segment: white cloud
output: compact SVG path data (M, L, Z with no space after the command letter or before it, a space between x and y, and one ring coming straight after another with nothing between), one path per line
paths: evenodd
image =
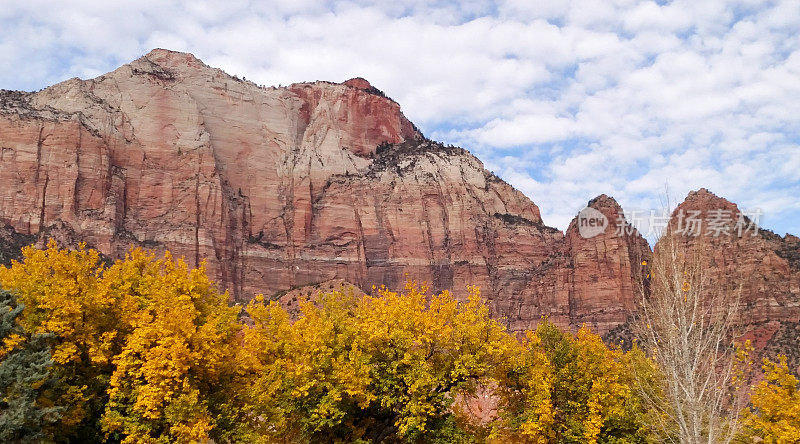
M458 2L412 0L328 2L307 0L260 2L226 0L108 2L91 0L56 3L34 0L4 4L0 11L0 88L38 89L73 76L90 77L112 69L158 46L192 52L209 64L266 85L318 79L338 81L361 75L399 101L408 116L431 136L464 145L539 204L546 222L564 228L576 211L598 193L614 195L625 207L660 208L659 199L667 183L675 196L703 186L740 203L770 211L764 218L781 231L800 232L797 220L800 202L800 69L800 11L795 0L763 2L754 0L673 1L613 0Z
M627 31L635 32L650 31L672 33L686 29L690 26L692 22L690 14L686 10L675 4L659 5L652 1L645 1L634 6L627 11L623 19L624 27Z
M498 147L510 147L538 143L559 141L568 138L573 123L570 119L558 117L550 114L530 114L517 116L510 120L496 119L489 122L480 129L470 131L469 136L477 142Z

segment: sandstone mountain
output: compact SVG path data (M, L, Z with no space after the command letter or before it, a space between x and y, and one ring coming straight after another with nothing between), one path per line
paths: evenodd
M532 327L545 315L564 328L587 324L603 335L625 323L635 305L636 282L643 272L640 262L651 253L646 241L627 225L618 203L603 194L588 203L607 218L609 226L597 236L581 237L576 218L565 232L546 226L535 203L484 168L480 161L465 150L430 141L403 115L398 104L361 78L342 83L316 82L264 88L206 65L189 54L158 49L110 73L91 80L71 79L35 93L0 91L0 217L2 238L21 244L54 238L67 247L84 241L110 258L121 257L132 246L171 251L193 265L205 261L210 275L239 302L261 293L284 299L298 288L318 288L321 283L350 283L367 292L375 284L399 289L407 279L430 282L434 289L449 289L463 295L467 285L478 285L494 311L514 332ZM778 333L791 330L774 324L793 321L797 306L798 238L761 234L756 238L730 239L716 250L720 274L740 273L750 278L747 289L754 326ZM689 197L684 206L716 205L701 193Z
M467 285L479 285L497 313L517 330L532 326L545 314L565 327L586 321L603 331L624 320L632 301L631 258L648 248L640 236L622 241L604 237L582 240L571 228L566 235L544 224L535 203L485 169L480 161L464 150L428 141L402 114L398 105L361 78L338 84L324 82L302 83L280 88L263 88L205 65L191 55L159 49L108 74L89 80L72 79L35 93L2 92L0 104L0 219L19 234L56 239L68 245L83 241L111 257L121 256L132 246L171 250L192 264L206 261L210 274L239 301L261 292L267 294L341 278L367 291L373 285L400 286L407 278L430 282L434 288L463 292ZM594 203L615 218L620 207L604 196Z
M675 208L670 219L669 229L680 233L681 249L702 248L708 263L706 267L712 286L732 286L730 293L739 295L741 314L739 327L753 343L754 347L771 355L781 353L789 356L793 369L800 366L800 263L800 239L792 235L781 237L767 230L755 229L755 220L735 204L704 189L690 193L682 203Z

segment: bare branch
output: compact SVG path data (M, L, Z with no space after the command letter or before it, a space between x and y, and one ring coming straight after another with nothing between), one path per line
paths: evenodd
M655 362L661 373L657 385L640 380L639 387L643 399L658 413L655 426L659 429L664 442L696 443L730 443L738 430L738 413L744 399L743 393L733 384L737 365L734 341L739 308L739 290L727 288L725 283L711 282L707 272L709 261L702 236L690 241L667 229L659 241L639 287L640 305L634 331L644 349Z

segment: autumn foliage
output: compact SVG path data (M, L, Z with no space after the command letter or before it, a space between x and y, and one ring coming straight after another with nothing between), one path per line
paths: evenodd
M800 382L789 370L785 356L780 356L778 363L765 359L763 367L765 379L757 385L751 397L753 407L746 412L744 441L760 439L766 443L783 444L796 443L800 442Z
M28 361L36 371L13 401L22 411L40 412L43 419L32 426L20 423L16 437L30 429L38 441L151 443L198 442L419 442L641 443L653 441L652 419L636 389L643 379L658 379L658 368L638 348L626 352L606 345L587 328L565 333L544 319L537 329L523 336L511 335L489 312L477 288L470 288L463 299L410 282L401 293L382 288L367 296L342 287L300 302L299 313L290 313L277 302L259 296L244 307L232 306L201 268L193 269L167 253L160 257L138 249L112 264L105 264L97 252L88 249L64 250L51 243L46 250L25 248L23 260L0 270L0 284L14 296L6 323L3 350L19 349L25 341L35 343L29 359L6 363L9 352L0 356L0 368ZM767 378L756 390L748 420L749 436L760 436L767 442L783 442L797 432L797 382L780 363L767 366ZM469 406L480 398L494 405L493 411L478 416Z
M129 442L154 442L195 441L206 437L214 426L215 413L209 403L218 393L220 380L230 368L235 349L233 341L238 330L235 309L228 307L226 295L218 293L202 268L191 270L180 260L174 261L168 253L161 259L135 249L124 259L106 268L95 251L82 249L75 251L60 250L52 242L45 251L26 247L23 261L0 271L0 282L15 293L25 308L20 323L27 331L53 334L51 347L55 373L60 382L54 390L54 402L66 408L53 436L70 436L79 441L93 441L111 438Z
M448 292L430 296L424 288L409 285L401 295L381 288L375 297L358 297L346 291L335 291L302 304L300 317L294 322L276 302L266 303L259 297L246 307L254 326L245 330L240 358L241 404L247 406L249 442L271 442L288 438L293 441L378 441L393 437L429 441L436 439L450 427L455 427L451 406L455 395L468 392L477 384L489 380L514 351L518 343L491 319L476 290L472 289L468 302L459 303Z

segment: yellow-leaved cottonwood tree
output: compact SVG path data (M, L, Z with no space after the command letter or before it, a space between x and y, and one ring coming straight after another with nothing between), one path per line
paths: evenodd
M236 310L227 306L228 295L218 293L202 267L190 270L182 260L174 261L169 253L157 261L153 256L134 250L125 261L118 262L104 273L104 282L111 292L120 292L126 294L125 302L134 306L125 322L130 331L120 352L114 359L115 368L110 377L108 394L109 398L102 420L103 429L108 433L124 436L123 443L152 442L197 442L207 439L215 424L216 416L210 408L225 402L220 382L233 372L234 341L237 331Z
M140 250L132 250L126 258L107 267L102 264L98 252L81 247L74 251L62 250L52 241L45 250L28 247L23 250L23 261L14 263L10 268L0 268L0 283L16 294L25 307L21 322L30 331L52 334L53 370L59 381L54 390L56 404L67 407L53 434L65 440L84 442L102 442L108 439L126 442L190 442L207 438L215 423L208 407L212 400L222 399L220 382L229 371L235 349L233 342L238 328L235 309L227 306L227 295L218 293L202 267L191 271L182 260L175 261L168 252L161 260Z
M66 407L57 426L59 433L78 437L87 440L99 439L102 434L98 420L105 404L108 379L113 367L112 359L122 348L125 328L119 325L123 303L117 299L118 295L107 293L101 284L101 275L104 268L96 251L80 248L74 251L61 250L52 241L45 250L28 247L23 250L23 261L14 263L10 268L0 268L0 281L4 288L13 291L25 307L20 322L28 332L52 333L51 347L55 371L60 383L53 389L54 403Z
M797 377L789 371L786 356L780 356L778 363L765 359L763 366L765 380L757 384L751 397L752 407L745 412L744 427L742 442L753 442L759 439L768 444L787 444L800 442L800 383Z
M582 326L575 335L560 330L550 322L543 321L534 332L528 333L521 367L511 368L499 386L503 420L496 431L496 436L505 442L555 443L646 442L651 435L642 401L636 394L632 368L641 366L640 375L655 370L637 348L625 354L620 349L607 347L598 336Z
M457 394L471 392L478 383L487 382L517 348L519 344L490 316L475 287L465 303L457 301L449 293L429 294L427 287L409 284L402 293L380 289L375 296L357 296L345 290L333 291L301 304L301 315L294 322L276 302L265 303L260 297L248 305L247 312L252 320L252 327L245 329L240 364L241 377L238 395L245 406L244 418L249 430L246 440L254 442L273 442L281 437L300 442L349 441L381 442L391 439L431 441L458 434L451 408Z

